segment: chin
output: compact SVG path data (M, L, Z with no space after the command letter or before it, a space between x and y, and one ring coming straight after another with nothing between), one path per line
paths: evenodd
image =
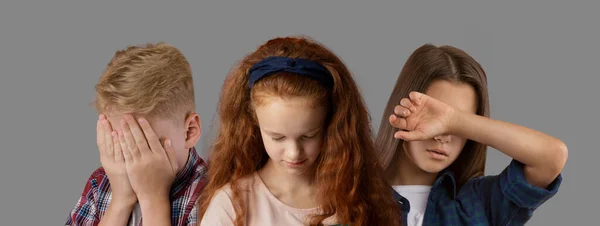
M303 169L294 169L286 168L285 170L288 174L293 175L300 175L304 174L309 170Z
M419 164L419 168L429 173L436 174L442 171L446 168L448 167L448 165L441 163L435 163L429 162L431 163Z
M280 169L284 172L285 172L290 175L302 175L309 171L308 170L307 168L291 168L284 165L280 165Z

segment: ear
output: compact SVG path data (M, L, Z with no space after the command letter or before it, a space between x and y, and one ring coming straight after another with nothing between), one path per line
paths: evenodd
M186 130L185 139L185 149L189 149L195 146L201 136L202 131L201 127L201 123L200 116L196 113L194 112L189 114L186 118L184 125Z

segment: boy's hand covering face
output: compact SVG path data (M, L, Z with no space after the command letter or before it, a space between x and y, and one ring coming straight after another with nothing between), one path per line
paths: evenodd
M126 164L121 146L118 141L117 132L113 131L112 127L105 115L100 114L97 123L97 144L100 154L100 160L103 168L110 181L111 185L113 200L122 201L133 205L137 200L136 195L133 190L128 177L126 169Z
M157 197L168 197L171 185L177 174L178 169L175 150L167 138L164 142L164 148L147 120L141 117L136 121L134 117L130 115L125 115L121 122L121 130L119 133L119 142L122 149L128 176L132 187L136 194L140 202Z

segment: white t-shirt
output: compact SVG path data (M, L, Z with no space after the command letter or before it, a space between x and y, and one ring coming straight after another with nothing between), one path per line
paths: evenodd
M139 202L137 203L136 203L132 211L132 213L130 216L129 223L128 221L128 226L136 226L140 225L141 219L142 218L140 204L139 206Z
M421 226L423 223L423 219L425 212L427 204L429 194L432 186L418 185L394 185L393 189L408 200L410 204L410 210L407 216L407 220L408 226Z

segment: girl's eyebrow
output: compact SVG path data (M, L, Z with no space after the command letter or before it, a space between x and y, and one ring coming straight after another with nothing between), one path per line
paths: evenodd
M272 136L285 136L285 135L275 132L270 131L266 129L263 129L264 132ZM301 134L309 134L317 131L321 129L321 127L317 127L317 128L312 129L307 132Z

